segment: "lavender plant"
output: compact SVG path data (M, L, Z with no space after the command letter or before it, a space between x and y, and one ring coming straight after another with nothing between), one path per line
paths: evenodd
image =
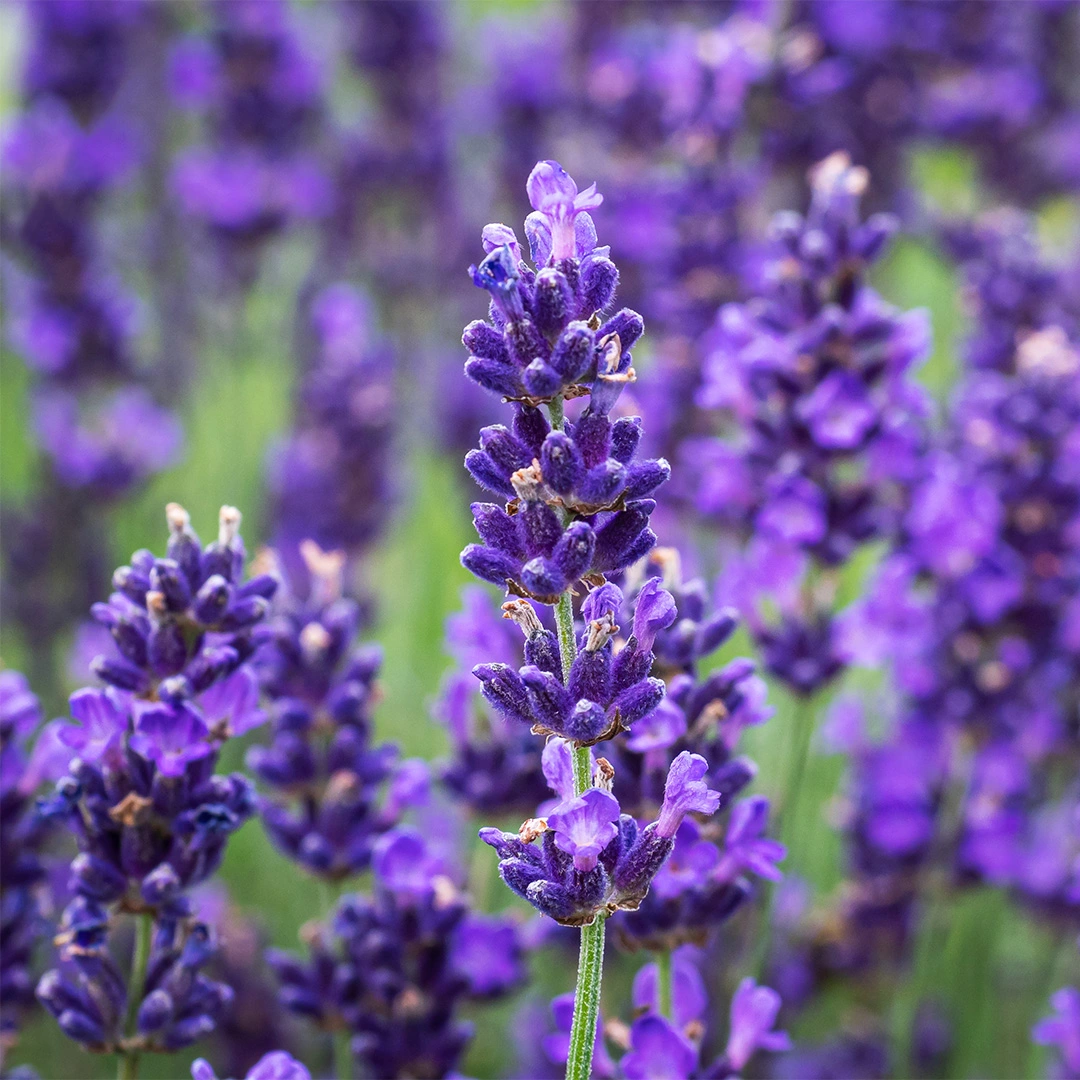
M241 775L214 772L222 743L265 719L250 691L255 679L243 662L252 655L252 629L265 616L277 582L266 576L244 580L244 547L238 531L240 514L224 506L218 539L203 547L181 507L169 505L170 536L165 559L141 550L113 576L117 591L93 613L109 629L116 652L99 658L93 667L107 687L79 689L71 698L72 723L59 729L59 740L68 750L68 769L40 810L46 819L67 825L81 848L70 867L70 900L62 913L57 941L59 966L42 975L36 994L67 1036L91 1052L119 1054L121 1075L134 1078L143 1052L174 1052L212 1031L233 992L203 973L217 949L214 932L194 917L189 891L218 870L228 837L255 811L252 783ZM130 975L125 979L109 949L125 921L135 923Z
M606 757L593 761L590 746L616 737L653 713L664 699L664 682L652 676L656 636L676 620L676 602L655 577L644 584L633 607L633 632L617 652L614 645L623 593L604 578L623 571L651 550L656 539L647 525L654 502L646 497L668 477L666 461L634 461L642 426L637 418L608 419L623 386L634 378L629 349L643 330L640 316L626 309L603 323L601 311L611 302L618 276L605 248L598 248L590 211L601 203L594 185L582 193L557 162L543 161L534 168L526 185L534 210L525 223L536 269L523 262L515 234L504 225L488 225L483 234L488 256L471 275L492 294L491 323L470 323L463 340L473 354L465 366L469 377L515 402L514 428L487 428L465 464L479 484L512 499L505 510L494 504L473 504L474 521L483 543L468 546L461 558L467 569L520 597L504 607L526 636L524 668L490 662L473 668L487 699L507 720L552 738L544 752L544 772L560 801L544 818L527 820L517 835L486 827L479 834L500 856L500 875L510 888L559 924L581 927L581 943L566 1075L587 1078L592 1068L607 918L621 911L637 911L674 847L676 834L689 814L715 814L723 794L707 786L708 760L685 749L670 762L657 819L642 828L614 795L615 771ZM592 587L581 606L582 628L575 626L572 593L582 579ZM544 627L529 600L554 608L556 631ZM564 401L588 395L588 406L572 421L566 418Z

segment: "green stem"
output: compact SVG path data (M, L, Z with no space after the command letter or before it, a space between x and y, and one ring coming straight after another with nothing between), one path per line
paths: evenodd
M128 999L124 1030L129 1039L134 1039L137 1034L137 1017L142 1000L151 948L153 921L149 913L136 916L135 925L135 940L128 986ZM121 1051L118 1067L118 1080L137 1080L139 1068L140 1050L134 1047Z
M792 755L789 762L787 781L779 805L776 809L773 828L790 850L799 819L796 809L799 803L808 760L813 732L814 713L812 699L800 695L796 700L792 720L793 724Z
M666 949L656 953L657 973L657 1005L660 1015L669 1019L673 1019L673 983L672 960L671 952Z
M591 925L582 926L574 1010L565 1080L590 1080L600 1003L606 915L600 913Z
M581 927L579 961L575 993L574 1011L566 1071L566 1080L590 1080L601 993L606 915L601 912L590 925ZM564 592L554 607L564 682L568 680L571 666L577 654L572 599L570 592ZM575 795L580 796L592 786L591 755L588 746L572 747ZM564 416L562 398L556 398L548 406L553 429L562 429Z

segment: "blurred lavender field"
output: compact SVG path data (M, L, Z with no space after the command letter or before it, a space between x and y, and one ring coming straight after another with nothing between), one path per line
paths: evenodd
M600 1077L1080 1077L1080 6L1069 0L514 0L6 0L0 7L2 611L0 630L0 1077L324 1077L559 1076L580 1047L571 1028L579 926L608 928L593 1075Z

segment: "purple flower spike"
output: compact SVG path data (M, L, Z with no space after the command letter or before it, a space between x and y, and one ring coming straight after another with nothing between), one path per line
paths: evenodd
M758 986L753 978L747 977L740 984L733 998L731 1008L731 1027L725 1053L728 1064L733 1072L739 1073L758 1049L776 1052L791 1049L791 1040L786 1032L772 1030L781 1005L780 994L766 986Z
M129 715L127 709L119 706L115 697L110 692L87 688L72 693L69 703L72 717L82 726L61 728L60 740L88 762L96 762L114 757L129 726Z
M660 578L652 577L647 580L637 596L633 627L633 632L641 650L647 652L652 650L657 634L672 625L677 616L675 598L663 587Z
M713 815L719 807L720 795L708 788L703 779L709 770L708 762L701 756L684 750L673 761L668 772L663 803L657 823L657 834L669 839L674 837L684 817L691 812Z
M534 211L526 220L526 233L529 239L534 263L542 268L551 260L556 261L587 255L595 245L595 230L586 211L600 206L604 198L597 193L595 183L580 194L575 182L557 162L548 160L537 163L527 181L527 192Z
M187 705L169 706L162 703L138 707L134 734L129 741L130 747L146 759L153 762L164 776L175 777L182 775L189 763L207 756L213 752L213 747L208 741L209 731L201 717Z
M670 1021L656 1014L649 1014L635 1021L630 1031L631 1049L621 1060L622 1073L626 1080L654 1080L661 1077L665 1080L689 1080L697 1062L698 1052L692 1043Z
M1037 1044L1058 1047L1068 1076L1080 1076L1080 990L1073 987L1063 987L1050 998L1054 1014L1037 1022L1032 1031L1032 1038Z
M559 849L571 855L577 870L587 872L595 868L599 854L618 834L619 804L613 795L598 788L591 788L580 797L560 805L548 818L548 825L555 833L555 842Z

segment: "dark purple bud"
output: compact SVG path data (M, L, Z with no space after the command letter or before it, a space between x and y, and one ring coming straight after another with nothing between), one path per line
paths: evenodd
M738 757L730 760L718 768L710 777L712 787L721 795L723 802L727 802L751 783L757 774L757 766L751 759L744 757Z
M517 404L512 427L514 435L527 450L529 455L528 461L539 457L544 440L552 428L540 409L527 405Z
M550 338L559 333L570 318L573 301L573 293L565 275L557 270L548 268L541 271L536 275L534 309L536 322L541 332Z
M634 560L630 556L643 532L647 528L649 517L656 504L651 500L639 500L620 511L596 531L596 548L593 564L594 570L603 573L611 573L624 568ZM646 550L650 549L656 541L654 537Z
M155 626L151 631L148 644L148 662L155 675L160 678L178 674L184 667L187 660L187 647L183 633L178 623L169 619Z
M642 317L636 312L628 308L624 308L603 324L596 335L598 342L613 334L618 335L622 351L625 352L631 349L644 332L644 323Z
M170 532L166 550L167 557L179 565L188 580L189 586L193 591L197 589L202 580L201 570L202 548L198 537L190 527L190 517L180 504L171 503L166 506L166 518Z
M477 544L469 544L462 553L461 562L464 567L480 579L504 587L508 579L516 579L520 571L520 562L494 549Z
M613 700L612 709L617 709L623 725L629 726L650 713L659 705L664 696L664 683L660 680L651 678L637 683L623 691Z
M704 656L718 648L728 640L738 625L739 617L737 610L730 607L725 607L715 614L707 621L699 626L694 646L694 654L699 657Z
M553 560L539 556L524 564L521 570L522 583L529 592L539 598L553 597L565 590L568 583L567 579Z
M512 397L520 396L523 390L518 369L509 364L471 356L466 362L464 368L466 376L485 389L500 395Z
M630 905L643 899L651 882L674 848L674 841L658 833L656 823L652 823L643 830L634 846L621 861L615 872L615 883L620 895L620 900Z
M71 863L71 878L69 887L83 895L102 902L110 902L123 894L127 885L127 880L124 874L113 864L83 851Z
M195 1016L180 1020L168 1029L161 1041L166 1050L173 1051L186 1047L212 1033L216 1026L215 1021L209 1016L202 1013Z
M866 220L856 231L853 244L856 254L866 262L874 261L893 235L898 231L899 222L895 215L888 213L876 213Z
M610 305L613 299L618 285L619 275L618 269L609 259L602 257L595 257L588 260L582 269L580 286L582 315L601 311Z
M504 245L490 252L478 267L473 265L469 271L475 285L488 291L492 300L507 320L512 321L522 319L524 312L518 286L519 274L509 245Z
M578 701L570 713L563 728L566 738L587 743L595 742L609 726L609 721L603 707L598 703L582 699Z
M625 499L639 499L649 495L670 478L671 468L666 459L662 459L650 460L631 467L627 475L626 485L623 494Z
M232 590L227 580L221 574L214 574L208 578L198 590L193 605L193 611L196 618L205 625L214 625L221 618L229 604Z
M555 510L545 503L534 500L525 500L517 516L519 532L523 541L526 555L531 558L539 555L550 556L563 533L562 527Z
M174 1011L174 1005L172 997L164 989L156 989L146 996L139 1008L137 1022L139 1033L146 1035L156 1033L166 1026L172 1019Z
M579 482L584 472L584 465L581 455L572 439L561 431L552 431L544 441L540 455L541 471L545 481L552 490L561 495L569 495Z
M147 660L146 620L138 616L123 616L115 620L111 627L111 634L122 656L138 667L146 667Z
M88 1013L72 1009L68 1009L56 1016L57 1022L63 1033L69 1038L78 1043L91 1046L99 1044L105 1041L105 1031L102 1022Z
M629 464L635 453L643 433L643 425L640 417L621 417L611 425L610 448L610 456L625 464Z
M587 468L592 468L602 463L608 458L611 441L612 426L607 416L589 411L574 424L573 437Z
M584 650L579 653L571 667L568 687L572 700L587 699L594 702L606 702L610 699L611 675L611 653L609 648L602 648L594 651Z
M483 451L474 449L466 455L464 463L466 468L475 481L482 487L512 499L515 493L512 485L506 472L497 466L490 456Z
M500 875L505 884L514 892L527 900L529 887L543 882L544 872L535 866L517 859L510 858L502 860L499 867Z
M145 672L133 666L122 660L100 656L91 661L91 669L101 680L120 689L136 692L144 691L149 685L149 680Z
M251 626L265 618L270 609L270 601L260 596L253 596L241 599L234 599L219 622L217 627L220 631L233 633Z
M585 323L572 323L560 336L554 347L550 363L551 367L560 375L564 382L571 383L578 381L586 375L593 362L594 336Z
M531 713L535 720L556 731L560 730L564 719L570 712L572 701L562 683L554 674L526 664L521 670L520 676L528 691L528 699Z
M113 588L127 597L140 607L144 606L146 594L150 586L149 577L136 571L130 566L121 566L114 573L112 581Z
M477 533L485 544L506 553L520 562L524 560L525 550L520 538L515 518L510 515L499 505L487 503L473 503L470 507Z
M174 868L168 862L163 862L143 878L140 887L141 895L146 903L154 907L171 904L180 894L182 883Z
M562 677L562 669L558 643L555 635L551 630L543 629L533 634L526 640L524 654L526 663L551 673L561 681Z
M235 596L244 598L254 596L259 596L269 600L273 598L277 591L279 583L277 578L271 574L262 574L254 577L236 588Z
M550 354L550 350L546 342L533 323L527 319L509 323L506 333L512 359L517 366L524 368L538 358L546 360Z
M579 579L589 568L592 561L595 548L595 536L593 531L585 522L579 521L571 524L563 534L552 553L551 561L556 566L566 582L571 583Z
M493 425L480 429L480 449L488 455L499 470L507 477L514 472L530 464L533 457L511 432L504 425Z
M591 507L602 507L611 504L622 492L626 482L627 469L620 463L611 458L587 472L579 484L576 495L580 502Z
M632 638L615 658L612 668L612 682L613 692L619 693L646 678L651 670L654 657L651 652L639 648L636 639Z
M476 357L495 361L508 366L510 361L503 335L483 320L476 320L465 327L462 340L465 347Z
M518 672L507 665L498 663L474 666L472 674L482 681L484 697L501 713L508 718L531 725L532 717L527 688Z
M178 563L170 559L158 559L155 563L150 575L151 587L157 592L161 593L167 609L175 613L185 611L191 600L191 590L186 577Z
M555 396L562 388L562 380L559 374L542 359L537 357L524 368L521 376L522 382L529 395L538 398L549 398Z
M204 648L191 662L186 668L185 677L192 691L197 694L208 688L210 685L239 667L240 659L235 649L229 646L213 646Z

